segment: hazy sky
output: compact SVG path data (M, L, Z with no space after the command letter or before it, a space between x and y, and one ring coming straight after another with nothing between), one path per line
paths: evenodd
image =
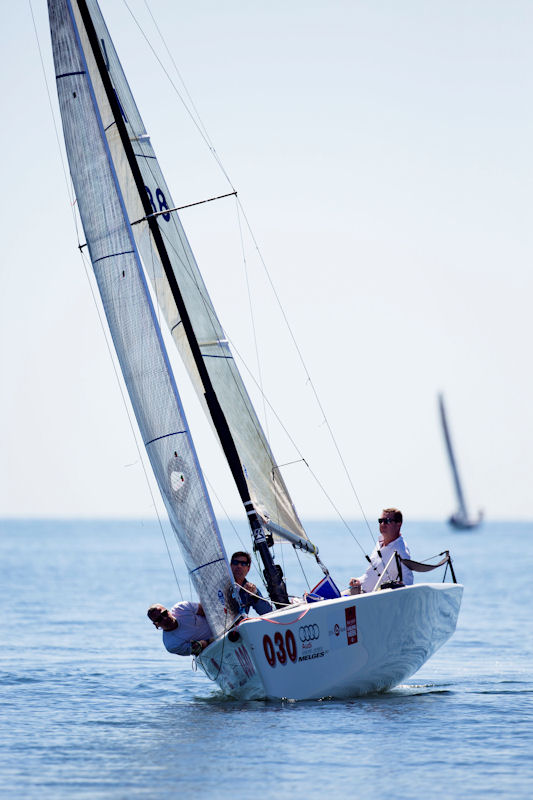
M532 276L533 4L524 0L393 0L313 1L163 0L149 3L224 166L239 195L366 514L372 518L385 505L398 505L409 518L445 518L456 506L437 414L437 392L443 390L470 511L483 507L488 519L531 518L530 483L533 467L532 394ZM15 2L0 31L3 178L0 331L2 385L0 415L1 436L0 515L152 515L153 504L81 258L29 5ZM182 205L231 190L121 0L102 0L101 6L176 203ZM357 502L323 441L327 428L285 333L253 247L246 239L246 252L266 393L311 466L346 517L360 517ZM228 200L186 211L181 216L223 324L254 371L255 360L234 201ZM240 507L214 443L189 398L190 389L178 375L208 481L218 486L227 513L238 516ZM284 476L302 518L333 517L333 509L301 463L284 467ZM32 1L56 121L62 146L45 1ZM171 66L141 0L129 4L169 70ZM280 464L299 457L268 421Z

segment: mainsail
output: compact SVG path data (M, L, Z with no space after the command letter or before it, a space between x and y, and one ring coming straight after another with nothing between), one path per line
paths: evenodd
M131 175L131 167L124 155L124 145L99 81L95 81L95 90L111 155L136 243L159 304L209 420L215 420L215 428L225 450L228 438L236 451L235 463L228 459L238 486L242 477L245 481L248 497L244 499L247 513L254 512L271 532L313 551L292 502L250 399L203 281L174 204L96 0L88 0L87 4L132 149L147 195L142 199ZM167 274L161 262L160 249L154 241L154 219L157 227L193 333L194 344L198 346L196 357L191 348L191 338L184 329L183 313L179 311ZM199 371L204 367L216 397L215 409L206 397L206 384ZM221 413L227 426L227 435L222 435L215 419Z
M68 159L88 248L112 337L139 428L173 528L178 538L185 562L214 634L221 634L238 614L239 606L233 596L233 581L217 525L199 466L152 303L138 246L132 232L131 215L144 216L144 210L117 139L115 121L89 39L81 7L86 5L68 0L49 1L49 14L58 93ZM90 2L90 7L101 29L103 24L96 2Z

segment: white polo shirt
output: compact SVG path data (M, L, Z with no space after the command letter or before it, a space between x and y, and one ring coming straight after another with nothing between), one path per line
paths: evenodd
M213 638L211 630L205 617L198 614L199 604L191 601L183 601L173 606L169 613L178 621L178 627L171 631L163 631L163 643L165 647L169 652L185 656L191 654L191 641L209 640Z
M401 534L397 538L384 547L381 536L370 557L371 563L364 574L358 578L363 592L371 592L375 587L389 560L395 551L403 558L410 558L410 553ZM396 563L396 559L393 559L386 573L383 577L381 583L386 583L390 581L398 580L398 572ZM404 565L402 565L402 580L405 585L409 585L413 584L413 572ZM381 553L381 559L378 553L378 548Z

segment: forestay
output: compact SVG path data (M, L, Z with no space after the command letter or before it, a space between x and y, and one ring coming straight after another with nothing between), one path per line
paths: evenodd
M169 364L129 219L136 209L143 212L116 136L116 127L78 7L67 0L48 1L58 93L67 152L81 218L103 305L124 378L147 452L188 569L213 631L218 634L225 630L239 611L233 596L232 577ZM96 3L88 3L102 33L103 23Z
M161 234L210 379L235 444L250 497L255 509L263 520L273 523L271 530L282 537L285 530L291 533L291 541L308 540L306 536L254 409L212 304L178 216L173 199L167 186L102 16L95 1L88 2L109 74L118 99L126 127ZM210 422L211 416L204 397L205 390L192 355L173 295L152 238L139 195L131 178L130 168L123 154L123 147L110 110L97 84L96 89L104 126L130 221L134 223L133 230L136 242L160 306Z

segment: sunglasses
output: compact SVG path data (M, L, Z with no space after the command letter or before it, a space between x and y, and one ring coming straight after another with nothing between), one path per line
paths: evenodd
M248 561L234 559L230 561L232 566L236 566L238 565L248 567L249 565Z
M164 609L158 616L154 618L152 618L152 622L155 624L159 624L162 620L169 617L170 615L167 609Z
M394 518L386 517L384 518L379 518L378 521L379 524L392 524L397 522Z

